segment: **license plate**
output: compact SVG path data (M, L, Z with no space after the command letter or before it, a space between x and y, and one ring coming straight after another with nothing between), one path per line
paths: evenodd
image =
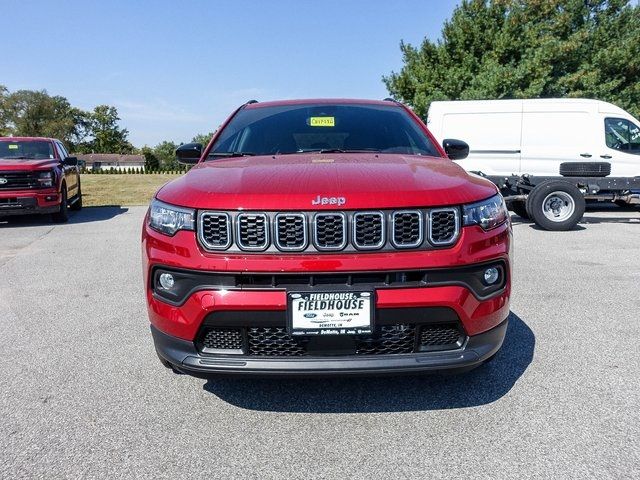
M354 292L288 292L288 316L291 335L345 335L370 334L372 330L374 294L369 291Z

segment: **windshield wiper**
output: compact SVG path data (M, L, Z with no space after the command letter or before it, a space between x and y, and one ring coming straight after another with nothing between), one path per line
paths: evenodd
M376 149L350 149L328 148L324 148L322 149L308 149L302 150L293 153L322 153L320 154L329 153L375 153L380 151Z
M211 152L213 153L209 153L208 157L236 157L253 156L257 155L255 153L247 152Z

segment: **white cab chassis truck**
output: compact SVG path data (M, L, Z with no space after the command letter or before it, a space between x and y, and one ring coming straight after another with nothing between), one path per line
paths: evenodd
M539 226L548 230L568 230L574 228L583 216L586 201L606 201L624 205L640 205L640 122L624 110L609 103L587 99L526 99L522 100L455 101L433 102L429 108L427 122L429 128L439 141L444 142L448 139L460 139L469 144L469 157L455 161L467 170L488 178L500 188L511 210L522 217L531 219Z

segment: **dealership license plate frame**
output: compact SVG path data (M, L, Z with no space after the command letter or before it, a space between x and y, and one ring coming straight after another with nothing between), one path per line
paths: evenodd
M287 328L289 333L293 336L340 335L370 335L373 331L375 308L375 292L371 290L344 291L344 290L328 290L324 291L287 291ZM357 326L341 327L328 327L306 328L300 326L301 321L306 321L312 324L313 320L308 319L302 320L294 312L293 306L299 298L307 298L313 294L343 294L348 293L357 295L368 303L369 310L368 315L365 314L366 321L360 317ZM327 318L326 322L332 321Z

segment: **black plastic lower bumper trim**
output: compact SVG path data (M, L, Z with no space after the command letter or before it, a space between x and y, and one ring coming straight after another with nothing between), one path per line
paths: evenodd
M460 348L455 350L406 354L363 356L262 358L246 356L204 356L199 354L193 342L177 338L166 334L151 325L151 330L156 349L159 355L170 363L179 371L202 378L227 374L238 375L277 376L352 375L372 375L427 372L436 371L466 370L478 366L497 352L503 343L507 328L508 319L489 331L468 338L467 342Z

